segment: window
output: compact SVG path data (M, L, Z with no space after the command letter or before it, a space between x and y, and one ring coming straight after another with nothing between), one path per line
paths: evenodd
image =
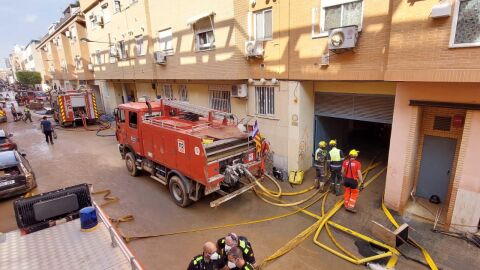
M231 112L230 95L230 91L209 90L210 95L209 98L210 108L221 111L227 112Z
M77 41L77 32L76 27L72 27L70 28L70 32L72 43L73 43Z
M114 0L114 13L122 12L121 11L121 1L119 0Z
M129 126L132 128L137 128L137 112L129 112Z
M163 91L164 97L169 99L173 99L173 96L172 85L168 84L164 84L163 87Z
M179 99L182 101L188 101L188 95L187 86L185 85L179 85L178 93L179 95Z
M120 123L124 123L125 121L125 111L120 109L119 111L118 109L118 118Z
M146 47L144 43L144 37L142 36L136 36L135 38L136 48L136 52L137 56L144 56L146 53Z
M108 10L108 3L107 3L103 5L102 6L102 15L104 24L105 24L111 21L111 13L109 8Z
M76 55L75 58L75 63L76 69L80 70L83 69L83 63L80 56L78 55Z
M361 30L362 21L363 13L363 0L322 0L321 19L321 32L327 32L331 29L346 26L357 25L359 30Z
M450 39L450 47L465 47L480 46L480 0L461 0L457 1L456 0L454 16L452 26L452 31Z
M67 71L67 64L65 59L62 59L61 62L61 67L62 71L65 71L63 72Z
M101 61L101 52L100 50L96 50L95 55L95 63L98 65L102 64Z
M434 121L433 128L434 130L445 131L450 131L451 127L452 117L439 116L435 116Z
M274 95L274 87L272 86L257 86L256 88L255 86L256 104L256 113L262 115L273 115L275 114Z
M255 13L254 17L255 22L254 27L255 25L255 39L260 40L267 40L272 39L272 9L268 9Z
M158 32L158 46L160 51L162 51L166 52L170 54L173 54L172 35L172 30L173 29L169 28Z
M208 16L195 22L194 27L195 32L196 46L197 50L204 50L213 49L215 40L213 26L213 18L212 16Z
M120 59L126 59L128 58L127 47L125 43L125 41L119 41L118 44L118 49L117 53L118 53Z

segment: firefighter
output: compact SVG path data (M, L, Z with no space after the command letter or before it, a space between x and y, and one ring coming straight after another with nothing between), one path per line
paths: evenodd
M253 270L255 269L252 264L245 260L243 254L242 249L238 247L233 247L228 253L228 265L227 263L228 268L238 270Z
M325 184L326 176L327 155L328 153L326 148L328 144L324 141L320 141L314 155L315 161L316 174L315 185L316 188L319 188Z
M359 156L358 155L359 151L354 149L349 152L349 158L343 162L342 169L342 174L344 177L344 184L345 188L344 199L344 203L345 209L351 212L357 212L354 208L360 190L363 189L363 179L361 169L361 163L355 159Z
M330 140L329 144L331 148L327 156L327 162L329 163L331 175L331 184L335 193L337 196L341 195L341 191L342 177L341 173L342 163L344 159L344 156L342 151L336 147L338 145L337 144L336 140L332 139L333 140Z
M24 116L23 121L26 122L27 122L28 119L31 123L32 122L31 115L31 114L28 104L26 107L25 105L24 112Z
M252 265L256 263L252 247L246 237L242 236L238 236L234 233L229 233L226 237L222 238L217 241L217 246L220 251L220 254L226 258L226 256L230 250L234 247L238 247L242 250L244 259Z
M214 243L210 242L206 242L203 247L203 253L194 257L190 263L187 270L217 270L221 269L225 267L224 261L221 257L217 252L217 248Z

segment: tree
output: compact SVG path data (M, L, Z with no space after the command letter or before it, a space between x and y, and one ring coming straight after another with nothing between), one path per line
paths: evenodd
M39 72L31 71L17 71L16 74L17 80L21 83L28 85L34 86L36 84L41 84L42 80L41 75Z

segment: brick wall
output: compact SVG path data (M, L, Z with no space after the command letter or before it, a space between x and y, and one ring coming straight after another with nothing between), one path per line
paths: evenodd
M438 4L438 0L415 1L412 5L411 1L399 0L393 0L393 12L390 39L387 71L385 76L387 80L406 81L480 81L480 48L476 47L470 48L449 48L449 42L453 16L445 18L433 19L429 17L433 6Z
M451 175L447 195L445 202L443 214L448 224L450 222L455 204L455 199L458 188L459 178L457 174L457 167L459 159L460 149L462 137L464 131L464 127L455 127L451 126L451 131L442 131L433 129L435 116L443 116L452 117L456 115L462 115L465 120L466 111L461 109L437 108L426 107L422 109L422 120L418 144L418 148L415 166L415 181L414 179L415 186L418 182L418 178L420 169L420 164L422 156L423 144L425 136L434 136L455 139L457 140L456 148L453 165L451 171ZM467 126L466 122L464 126Z

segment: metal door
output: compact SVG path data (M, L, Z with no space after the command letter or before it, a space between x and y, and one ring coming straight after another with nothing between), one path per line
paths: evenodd
M443 203L447 196L448 188L450 180L452 167L455 154L457 140L453 139L433 136L425 136L423 146L418 183L416 189L416 195L427 199L434 195L438 196Z
M329 93L317 92L315 95L315 115L363 121L392 124L395 96L375 95L344 94L338 93Z

